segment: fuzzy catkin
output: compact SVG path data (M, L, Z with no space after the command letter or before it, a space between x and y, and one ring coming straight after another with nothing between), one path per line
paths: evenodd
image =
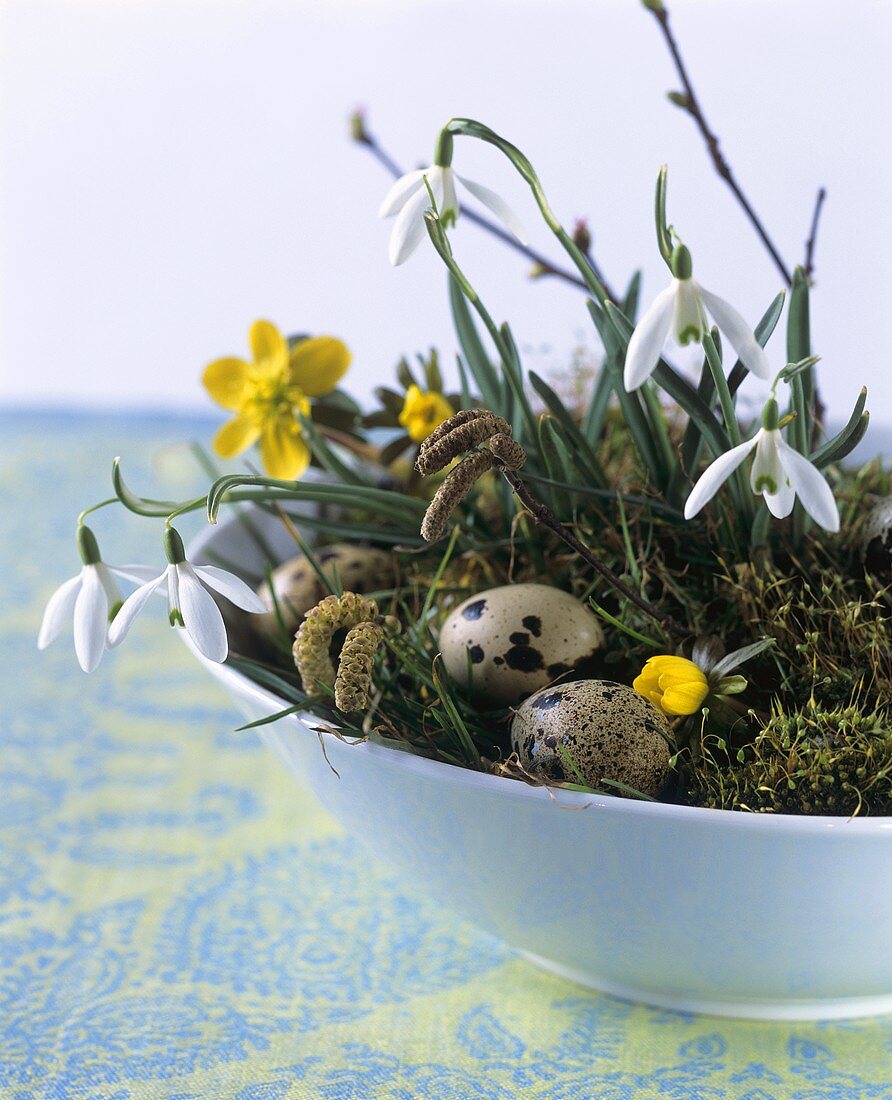
M384 634L383 628L375 622L360 622L349 631L342 647L334 687L335 707L345 713L361 712L368 708L372 685L372 673L376 652Z
M462 410L445 421L427 437L420 448L416 461L415 468L419 474L426 476L441 470L457 457L496 434L510 436L511 427L501 418L485 409Z
M513 470L521 468L526 461L527 455L521 444L509 436L502 433L498 433L489 439L487 445L489 449L501 465Z
M448 474L437 490L426 511L421 526L421 536L428 542L437 541L446 531L450 517L456 508L468 494L478 478L484 473L493 468L496 462L495 456L489 451L480 451L467 456L454 468Z
M360 623L373 621L379 615L376 602L351 592L346 592L341 596L329 595L307 613L296 635L292 652L306 694L312 698L324 698L326 693L320 684L334 687L336 676L330 653L332 637L338 629L355 627Z

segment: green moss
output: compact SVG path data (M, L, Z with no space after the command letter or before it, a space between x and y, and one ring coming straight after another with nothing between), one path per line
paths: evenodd
M875 710L867 713L855 705L826 709L811 698L801 710L775 710L752 744L738 750L737 759L729 759L722 740L706 737L696 771L692 799L701 805L717 808L792 814L825 815L892 814L892 732L886 712Z

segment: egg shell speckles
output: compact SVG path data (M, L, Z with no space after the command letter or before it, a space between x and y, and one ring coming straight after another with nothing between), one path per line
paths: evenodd
M892 496L881 499L871 510L866 517L861 537L861 555L864 566L868 573L883 581L892 580Z
M525 701L517 710L511 726L512 747L524 767L533 774L556 781L579 782L579 777L564 759L561 745L588 786L598 789L606 778L621 783L656 798L668 774L670 756L665 719L646 699L629 686L605 680L582 680L543 689ZM609 786L604 789L617 794L623 793Z
M514 704L540 688L568 674L591 675L600 670L604 638L600 622L588 608L572 595L547 585L527 583L501 586L475 594L453 610L444 622L438 643L447 672L460 685L467 686L469 666L474 704L486 709Z
M378 549L348 544L335 544L314 549L313 554L325 577L333 583L336 574L343 590L365 594L393 583L393 571L390 554ZM324 585L304 555L299 554L276 568L271 575L272 586L285 628L292 634L297 629L305 614L330 592ZM269 585L266 581L257 588L257 594L270 609L268 614L251 616L253 624L264 636L271 637L279 635L280 630Z

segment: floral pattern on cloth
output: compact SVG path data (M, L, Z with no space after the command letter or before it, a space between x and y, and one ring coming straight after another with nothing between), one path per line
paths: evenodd
M251 732L235 733L238 715L157 615L86 684L69 645L37 653L36 638L44 601L75 561L70 502L106 496L109 474L96 455L126 453L135 484L191 484L191 458L179 439L211 435L211 422L1 414L0 479L5 496L0 661L0 1095L11 1100L451 1100L529 1097L535 1100L892 1100L892 1017L850 1022L762 1024L693 1016L637 1006L592 993L532 968L503 945L444 913L396 875L375 865L305 794ZM144 559L152 525L135 517L108 529L116 560Z

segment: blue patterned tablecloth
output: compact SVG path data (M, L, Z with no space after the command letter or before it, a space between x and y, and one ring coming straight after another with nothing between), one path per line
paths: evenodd
M175 497L191 493L197 478L181 439L209 435L210 425L163 418L55 417L0 412L0 486L2 490L2 629L0 639L0 1096L14 1100L252 1100L465 1098L751 1100L892 1098L892 1019L822 1024L745 1023L652 1010L597 995L536 970L495 941L444 914L407 884L378 868L298 788L252 733L236 733L233 708L167 629L160 603L89 679L79 671L68 637L39 655L34 642L43 605L53 588L79 568L71 535L77 510L108 494L111 457L122 453L133 485ZM162 562L156 523L117 514L98 514L94 525L108 561Z

